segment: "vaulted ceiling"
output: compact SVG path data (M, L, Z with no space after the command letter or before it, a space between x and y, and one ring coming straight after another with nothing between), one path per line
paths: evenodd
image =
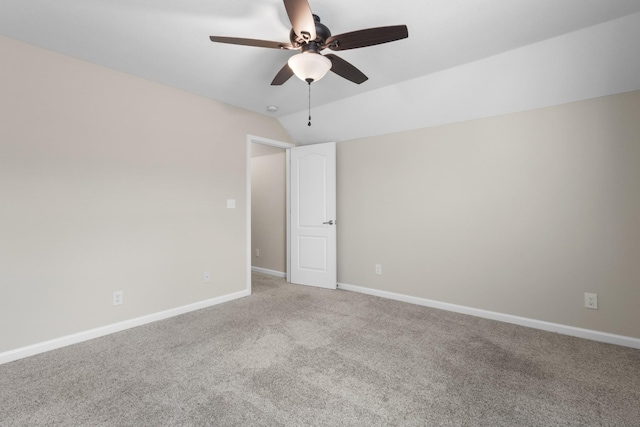
M291 27L282 0L3 0L0 4L0 34L216 100L278 118L296 142L305 143L354 138L467 119L640 88L639 30L640 0L310 0L310 7L335 34L377 26L407 24L410 38L391 43L336 53L365 73L370 79L359 86L331 73L312 85L311 99L313 126L307 127L308 88L305 82L292 78L282 86L270 86L272 78L294 52L212 43L208 36L213 35L287 41ZM583 80L582 87L560 97L554 85L565 87L552 76L575 71L563 65L553 70L553 63L571 60L588 75L595 72L596 79L612 60L618 69L602 77L608 86L590 94L589 90L601 80ZM532 86L531 103L503 99L509 91L504 82L520 87ZM550 88L544 101L537 85ZM265 110L270 104L279 107L274 114ZM499 99L481 105L472 105L494 97Z

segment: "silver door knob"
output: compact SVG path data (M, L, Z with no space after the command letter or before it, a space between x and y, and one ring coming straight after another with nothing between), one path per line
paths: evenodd
M328 225L326 224L330 225L333 225L334 223L334 221L332 220L330 220L326 222L323 222L323 224Z

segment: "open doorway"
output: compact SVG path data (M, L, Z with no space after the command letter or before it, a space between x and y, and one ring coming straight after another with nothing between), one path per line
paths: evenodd
M289 206L288 194L289 170L289 149L295 145L254 136L248 136L247 141L247 276L247 289L251 292L251 272L256 271L281 277L288 277L288 220L287 213Z
M251 229L252 240L251 245L251 262L252 270L280 277L286 277L286 156L285 149L252 142L251 165L252 185L251 216L252 220Z

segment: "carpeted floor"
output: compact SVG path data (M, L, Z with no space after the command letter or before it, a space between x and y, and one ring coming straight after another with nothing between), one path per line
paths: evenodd
M0 366L0 426L77 425L157 426L181 425L252 426L356 425L361 426L640 426L640 350L594 342L345 291L331 291L287 284L281 279L255 273L252 296Z

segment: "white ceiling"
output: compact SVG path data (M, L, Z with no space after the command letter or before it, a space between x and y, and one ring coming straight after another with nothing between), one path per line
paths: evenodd
M358 106L364 100L383 105L394 98L388 94L416 79L442 75L443 71L609 21L640 12L640 0L350 0L310 0L311 8L335 34L377 26L407 24L410 38L392 43L336 53L365 73L370 79L359 86L332 74L312 85L312 114L320 112L311 129L306 126L308 96L306 83L293 78L282 86L270 86L271 80L293 52L213 43L207 37L213 35L287 41L290 27L282 0L1 0L0 5L0 34L266 115L277 117L297 142L314 142L326 139L342 140L365 135L365 130L357 132L350 122L366 127L367 118ZM401 122L406 113L400 104L387 111L385 120ZM424 97L424 93L413 93L405 88L402 95L410 106L412 96ZM278 113L267 113L267 105L278 105Z

